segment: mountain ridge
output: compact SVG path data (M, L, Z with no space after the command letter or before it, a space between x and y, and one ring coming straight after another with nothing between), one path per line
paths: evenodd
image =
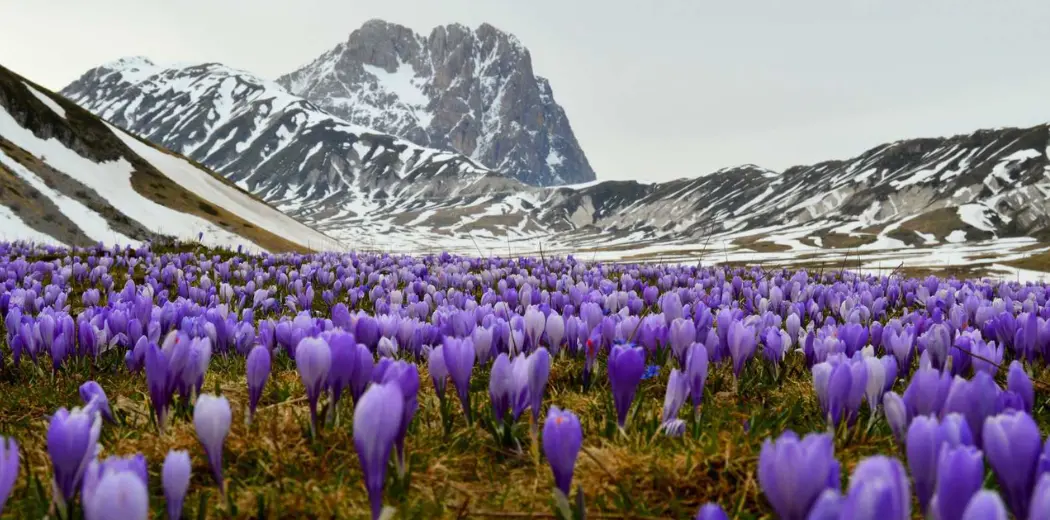
M779 172L751 164L725 168L697 177L650 184L636 181L585 182L566 187L534 187L457 154L419 147L397 137L365 131L282 89L220 65L162 68L141 79L142 70L129 71L136 83L122 82L114 70L93 70L62 92L75 101L163 145L185 152L281 210L342 239L370 236L387 245L407 250L436 244L472 248L478 243L547 241L573 247L701 243L713 239L767 249L917 247L1014 236L1050 236L1050 177L1046 150L1050 142L1048 126L983 130L948 137L908 139L874 146L857 156L789 167ZM215 103L193 103L194 96L217 92L229 80L228 91L244 83L243 92L262 92L254 98L228 98L230 119L211 115ZM287 114L270 100L279 98L296 109ZM257 141L249 137L263 130L271 136ZM168 129L153 123L167 120Z
M456 151L529 184L543 186L591 181L597 178L574 134L563 108L555 100L549 81L533 72L530 51L515 36L484 22L476 30L459 23L435 27L426 38L406 26L373 19L351 33L348 38L311 62L276 79L287 91L312 101L325 110L348 121L406 139L418 145Z

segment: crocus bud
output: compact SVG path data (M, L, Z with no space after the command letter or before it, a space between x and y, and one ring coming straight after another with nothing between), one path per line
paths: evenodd
M955 447L945 445L941 447L938 464L935 505L930 507L938 512L934 516L940 520L961 520L967 505L974 494L981 489L984 472L983 456L980 451L973 447L963 445Z
M254 414L271 370L271 357L270 352L265 346L257 345L251 349L247 358L246 365L246 375L249 397L249 422Z
M645 370L645 356L643 348L627 345L617 345L612 348L608 358L608 375L617 414L617 422L620 428L625 428L627 415L637 389Z
M317 403L322 391L326 386L331 364L331 349L325 340L321 338L305 337L299 342L295 352L295 359L298 371L306 390L310 408L311 420L311 433L316 435L317 423Z
M996 415L987 419L983 426L983 448L990 464L995 471L1006 502L1015 517L1024 519L1028 514L1030 501L1036 480L1038 463L1042 446L1040 430L1031 416L1023 412Z
M472 342L469 338L463 339L450 337L446 337L442 349L442 356L449 375L455 387L468 422L472 421L469 399L469 386L476 353Z
M89 461L95 458L98 448L98 440L101 429L101 418L99 413L93 409L74 408L72 412L61 407L51 418L47 434L47 450L51 459L54 478L54 488L59 494L57 499L67 503L73 498L79 488Z
M116 422L111 411L108 399L102 387L96 381L87 381L80 386L79 390L79 394L86 407L93 407L101 413L103 418L112 423Z
M166 457L162 469L162 485L167 505L168 520L180 520L184 500L189 486L192 473L192 463L187 451L170 450Z
M98 482L86 487L82 499L85 520L104 520L114 518L133 520L145 520L149 518L149 497L147 485L135 471L122 470L108 470L103 472Z
M850 478L849 490L843 506L842 517L859 520L907 520L911 518L910 509L911 500L907 473L899 460L883 456L873 456L863 460L858 464Z
M582 446L582 429L578 418L571 412L562 410L555 406L551 406L544 424L542 437L543 451L554 474L555 487L568 498L570 492L575 463L579 452Z
M17 480L19 469L19 448L17 442L12 438L8 438L0 437L0 514L2 514L6 501L9 497Z
M962 520L1008 520L1008 516L1006 508L999 494L993 491L987 490L982 490L974 494L967 505L965 510L962 516ZM1043 511L1050 511L1050 509L1046 509ZM1046 506L1050 506L1049 502Z
M761 448L758 466L758 480L764 494L780 518L787 520L804 520L815 502L825 489L839 489L839 462L835 459L832 438L826 434L810 434L801 439L792 431L788 430L775 441L767 439Z
M231 425L232 417L229 402L225 397L208 394L201 394L195 403L193 420L198 439L205 451L216 482L220 489L225 490L223 483L222 462L223 445Z
M377 520L381 514L384 483L386 479L386 469L402 419L404 398L396 381L373 385L365 391L354 410L353 430L354 446L359 458L371 507L372 519Z
M700 508L694 520L729 520L727 515L723 509L718 504L712 503L707 503Z
M706 347L700 343L694 343L689 349L687 355L685 373L688 380L689 391L691 400L694 406L698 408L702 402L704 389L708 373L708 355Z

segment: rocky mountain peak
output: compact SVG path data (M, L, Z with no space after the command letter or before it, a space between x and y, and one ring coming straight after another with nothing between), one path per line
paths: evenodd
M425 38L405 26L372 19L350 34L348 40L300 69L277 80L287 90L352 123L401 137L417 144L461 153L487 166L534 185L551 185L594 181L594 173L576 139L563 109L556 103L549 81L534 74L530 53L515 36L486 23L473 30L459 23L436 27Z

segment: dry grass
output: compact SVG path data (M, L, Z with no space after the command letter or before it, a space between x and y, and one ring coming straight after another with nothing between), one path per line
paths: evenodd
M877 235L853 235L830 232L820 237L824 248L837 249L854 249L860 246L874 243L877 239Z
M1004 262L1004 264L1012 267L1046 272L1050 270L1050 251L1030 255L1018 260ZM1042 247L1046 244L1040 244Z
M566 358L555 361L547 401L572 410L580 416L585 434L585 452L580 455L574 482L583 486L590 512L625 518L685 518L707 500L715 500L749 518L766 512L755 479L756 455L762 439L788 426L805 432L820 428L815 401L798 359L789 368L793 376L774 386L756 383L769 377L754 371L738 396L730 393L730 374L723 369L712 374L707 402L698 418L690 411L683 412L693 425L685 438L673 439L655 433L669 367L642 385L626 436L610 425L609 388L601 378L586 394L577 386L581 363ZM126 373L117 355L104 358L94 377L107 390L119 422L104 427L102 456L143 453L149 462L153 482L158 483L160 464L169 449L189 449L194 460L194 477L186 507L193 518L202 497L211 516L246 518L257 515L261 499L271 518L306 517L362 518L368 505L350 432L351 403L341 403L339 425L328 425L316 440L310 439L302 387L291 361L281 356L252 426L244 425L246 394L243 359L216 357L204 385L207 392L218 388L234 405L234 424L226 445L225 468L229 484L227 501L221 500L206 467L204 455L195 438L188 409L176 411L167 434L159 435L151 421L144 375ZM526 411L514 432L522 451L500 447L479 424L468 427L456 403L453 408L454 424L449 436L444 434L436 395L424 371L419 410L408 436L409 476L403 486L391 475L386 502L398 508L400 518L479 518L487 512L551 512L551 475L545 462L533 459ZM47 497L37 497L31 474L46 484L51 470L45 451L47 416L59 407L78 405L77 387L92 377L88 366L81 364L50 376L25 363L17 368L5 366L0 389L6 397L0 412L4 433L20 440L26 465L8 508L18 517L38 517L47 507ZM475 414L489 414L485 373L475 373L472 401ZM868 440L883 448L889 446L884 431ZM159 487L154 485L154 506L159 513L163 504Z

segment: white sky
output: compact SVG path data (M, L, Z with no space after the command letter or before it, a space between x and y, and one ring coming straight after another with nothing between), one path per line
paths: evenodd
M704 174L725 166L753 163L773 169L853 156L878 144L903 138L967 133L980 128L1035 125L1050 120L1050 0L649 0L366 0L1 0L0 63L56 91L93 66L127 55L143 55L160 62L220 62L272 78L296 69L337 44L369 18L382 18L428 34L433 26L457 22L475 27L485 21L516 35L531 51L536 72L551 79L556 100L566 109L574 130L600 179L664 179Z

